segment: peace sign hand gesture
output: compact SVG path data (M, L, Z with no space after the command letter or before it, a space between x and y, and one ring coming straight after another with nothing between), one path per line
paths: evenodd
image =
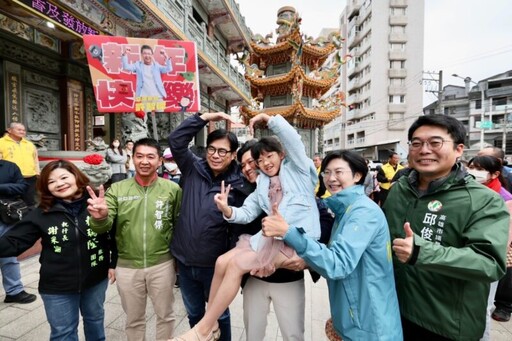
M88 204L87 209L92 218L96 220L102 220L108 217L108 207L104 195L105 193L103 185L99 185L99 192L98 197L93 189L89 186L87 186L87 190L90 196L90 197L87 201Z
M232 212L232 210L230 206L229 208L228 201L229 193L231 189L231 185L228 185L226 188L223 180L221 183L221 192L216 194L214 197L214 200L218 208L223 214L226 218L231 218Z

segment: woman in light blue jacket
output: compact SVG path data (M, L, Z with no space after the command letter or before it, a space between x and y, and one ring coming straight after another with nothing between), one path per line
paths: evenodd
M324 200L336 217L329 243L325 246L306 236L302 228L287 224L276 208L273 215L263 218L263 232L265 236L283 237L285 242L297 251L299 256L304 259L309 266L327 279L332 319L335 332L345 340L385 340L394 341L403 339L392 265L390 237L386 219L380 208L365 195L363 184L368 169L364 159L353 151L340 151L327 155L322 164L322 174L324 183L332 196Z

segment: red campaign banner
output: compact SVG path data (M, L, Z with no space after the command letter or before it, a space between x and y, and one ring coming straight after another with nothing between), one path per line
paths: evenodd
M99 112L137 112L141 111L172 112L198 112L200 108L200 97L196 46L194 42L153 39L132 38L116 36L83 35L83 38L93 85L97 106Z

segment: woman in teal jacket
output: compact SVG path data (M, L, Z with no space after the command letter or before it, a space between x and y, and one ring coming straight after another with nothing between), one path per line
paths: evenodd
M332 152L323 160L321 173L326 187L333 196L324 200L336 217L329 243L324 245L306 236L302 228L288 225L274 206L274 214L263 219L263 233L268 236L283 237L285 242L296 250L299 256L305 260L310 267L327 279L331 312L334 329L345 341L354 340L403 340L402 331L394 280L392 263L389 231L384 214L378 206L364 194L363 183L368 170L364 158L351 151Z

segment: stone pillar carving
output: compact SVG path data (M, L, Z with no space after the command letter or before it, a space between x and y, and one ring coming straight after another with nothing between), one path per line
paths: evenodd
M142 118L136 117L134 113L125 113L121 114L115 114L120 117L122 129L122 138L123 142L129 140L136 141L142 138L148 137L147 115L144 115Z
M21 110L21 68L19 65L8 62L6 62L6 87L7 91L6 96L6 103L7 103L5 119L5 126L8 127L11 122L19 122L23 123L22 111Z
M85 130L84 101L84 91L83 86L80 82L73 80L67 80L67 117L68 117L66 133L65 137L66 141L65 146L66 150L75 151L81 151L85 149L84 142L86 139L84 134Z

